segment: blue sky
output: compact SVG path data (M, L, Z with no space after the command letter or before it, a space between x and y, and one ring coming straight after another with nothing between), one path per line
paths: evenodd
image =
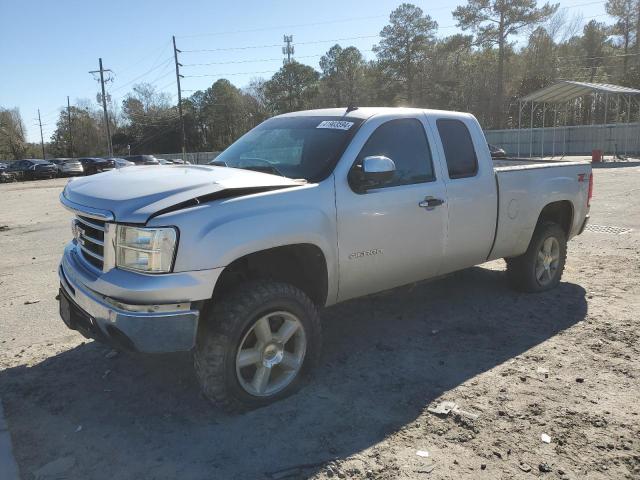
M353 45L361 49L367 58L373 58L371 48L390 13L401 1L376 0L270 1L136 1L114 0L107 2L88 0L0 0L0 105L9 108L18 107L27 127L28 141L38 141L37 108L41 109L45 142L54 130L59 111L69 94L72 105L79 99L95 99L100 86L87 71L98 68L98 57L103 57L104 67L114 70L114 80L108 84L108 91L118 103L136 82L148 82L176 97L175 73L172 57L171 36L176 35L184 76L182 87L188 92L206 88L218 78L226 77L239 87L245 86L252 77L268 77L282 65L282 34L293 34L296 60L317 67L320 56L333 44ZM439 37L457 32L451 11L465 0L444 0L437 2L413 1L440 24ZM600 21L609 21L604 10L605 1L581 0L561 0L560 4L571 15L579 14L587 21L594 16ZM188 50L214 50L194 52Z

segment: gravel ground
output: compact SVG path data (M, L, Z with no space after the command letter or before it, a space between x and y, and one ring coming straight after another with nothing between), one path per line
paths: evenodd
M640 350L637 325L640 300L640 166L597 169L591 224L634 229L621 235L588 231L571 242L564 280L556 290L538 295L515 294L507 285L502 260L444 278L341 304L324 311L325 347L322 365L302 392L274 405L242 415L228 415L211 407L198 392L189 355L109 355L108 349L65 329L57 314L56 262L70 234L69 215L56 202L64 180L0 185L0 391L23 479L206 479L315 478L437 479L484 478L614 479L640 478ZM456 402L459 410L436 415L427 409L446 401Z

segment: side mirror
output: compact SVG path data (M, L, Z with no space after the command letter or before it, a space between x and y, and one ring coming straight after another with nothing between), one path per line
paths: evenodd
M350 172L349 179L351 186L357 191L361 193L368 189L380 186L392 179L396 171L395 163L389 158L385 156L369 156L364 158L361 164L356 164Z

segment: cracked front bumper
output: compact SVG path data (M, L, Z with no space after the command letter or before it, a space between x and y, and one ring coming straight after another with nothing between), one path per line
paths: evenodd
M98 277L90 268L86 267L71 243L66 249L58 271L60 279L60 314L69 328L77 330L86 336L124 349L150 353L185 351L191 350L194 346L201 306L204 300L210 298L221 269L198 272L187 272L164 275L147 275L113 270ZM112 292L121 293L117 297L108 295Z

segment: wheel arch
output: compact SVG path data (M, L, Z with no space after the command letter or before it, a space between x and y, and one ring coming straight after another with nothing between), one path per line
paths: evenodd
M572 227L574 215L574 208L573 203L569 200L560 200L549 203L543 207L538 217L536 226L546 222L553 222L559 225L565 233L567 239L569 239Z
M273 247L246 254L230 262L223 270L214 288L212 297L213 301L218 297L229 292L242 283L260 279L270 279L291 284L304 292L319 308L327 303L329 291L329 274L326 256L320 247L311 243L296 243Z

